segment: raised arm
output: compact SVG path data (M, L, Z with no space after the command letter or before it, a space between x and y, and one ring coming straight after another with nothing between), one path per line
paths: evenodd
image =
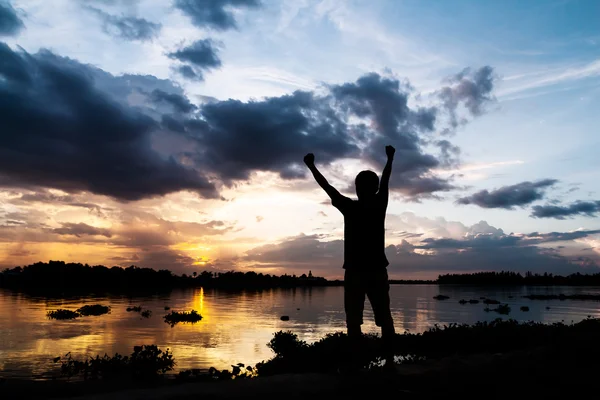
M324 190L329 196L333 200L342 197L342 196L334 187L330 185L326 179L320 172L316 167L314 161L314 154L310 153L304 157L304 161L307 166L312 173L316 181Z
M387 161L382 173L379 190L379 194L383 195L388 196L389 192L389 182L392 170L392 166L395 152L395 148L390 145L385 147L387 157Z

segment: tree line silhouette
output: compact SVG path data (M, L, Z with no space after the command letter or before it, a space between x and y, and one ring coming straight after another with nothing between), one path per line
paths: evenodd
M49 261L48 263L40 262L25 266L6 269L0 273L0 287L29 290L44 291L66 291L71 292L83 290L112 291L127 291L131 292L153 290L168 290L173 288L190 287L225 288L239 289L339 285L342 281L330 281L320 277L314 277L311 272L298 276L285 274L280 276L253 272L241 272L237 271L217 272L204 271L197 273L177 275L167 269L157 270L149 268L141 268L133 265L126 268L116 266L108 267L101 265L91 266L87 264L75 263L66 263L62 261Z
M199 287L233 289L257 289L323 286L335 286L344 285L342 280L328 280L322 277L314 277L312 273L299 275L275 275L259 273L252 271L247 272L233 271L220 272L202 271L197 273L177 275L167 269L157 270L132 266L124 268L118 266L108 267L101 265L92 266L79 263L67 263L63 261L36 262L23 267L8 268L0 273L0 287L27 290L51 292L105 291L126 292L167 291L174 288ZM535 274L528 272L524 275L514 272L503 271L499 272L482 272L463 274L451 274L439 275L436 280L390 280L390 284L443 284L478 285L557 285L574 286L581 285L600 286L600 273L592 274L575 273L567 276L554 275L551 273Z
M526 272L524 276L523 274L509 271L501 271L499 272L480 272L464 274L451 274L439 275L436 283L441 284L481 285L534 285L563 286L600 285L600 273L592 274L586 274L576 273L565 276L555 275L551 273L537 274Z

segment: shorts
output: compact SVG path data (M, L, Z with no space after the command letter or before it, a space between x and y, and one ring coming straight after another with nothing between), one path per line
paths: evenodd
M393 321L390 308L389 286L387 270L385 268L375 271L367 271L346 269L344 279L344 304L347 326L355 326L363 324L363 316L365 296L368 298L374 313L375 323L378 327L393 325Z

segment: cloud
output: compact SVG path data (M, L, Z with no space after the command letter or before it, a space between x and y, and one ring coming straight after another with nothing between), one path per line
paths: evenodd
M151 22L143 18L139 18L125 15L117 16L109 14L99 9L87 6L86 8L93 12L100 17L103 23L103 28L104 32L112 36L119 37L126 40L134 40L145 41L154 39L158 34L161 28L161 24Z
M285 239L277 244L270 244L257 247L247 251L246 256L243 258L247 261L258 262L269 266L284 267L308 268L313 265L338 263L341 268L343 253L343 241L337 240L325 242L320 240L320 235L307 235L302 234Z
M61 227L53 229L53 233L61 235L72 235L78 237L86 235L95 236L103 236L108 238L112 237L111 231L107 229L94 227L84 223L63 223Z
M0 0L0 36L12 36L18 34L24 27L22 20L18 17L15 10L9 2L7 1Z
M444 133L449 133L460 124L464 123L464 119L461 119L458 114L458 110L461 105L473 116L480 116L484 111L486 105L494 101L493 92L495 82L497 79L491 66L484 66L476 70L470 68L466 68L461 72L447 79L450 85L442 88L437 93L443 104L443 106L450 114L450 124L451 128Z
M152 145L151 136L159 127L158 122L137 108L127 105L133 87L140 87L146 90L166 85L153 77L131 75L116 77L91 66L81 64L74 60L57 56L45 49L33 54L12 51L6 44L0 42L0 75L5 80L0 87L0 106L3 110L0 121L3 128L0 132L0 180L4 186L34 185L61 189L68 192L86 191L110 196L123 200L135 200L182 190L194 191L206 197L217 197L216 189L201 172L182 165L175 157L160 155Z
M455 203L465 205L474 204L484 208L495 208L514 209L515 206L524 206L543 198L545 189L559 182L554 179L545 179L534 182L526 181L514 185L506 186L491 191L483 190L466 197L459 198Z
M589 272L597 273L600 266L599 260L582 257L568 257L560 254L556 249L534 245L558 240L567 241L600 233L600 231L587 231L582 233L550 233L541 240L534 240L526 235L520 236L514 235L474 234L461 239L441 238L437 239L429 238L423 239L420 244L413 244L403 239L400 244L386 246L386 254L390 262L388 269L392 278L408 277L415 274L423 274L434 278L438 273L455 272L506 270L521 272L551 272L557 274L584 272L586 268L593 268ZM279 267L282 271L299 273L309 268L323 275L330 276L342 276L343 240L323 241L321 236L301 234L297 236L286 238L275 244L260 246L247 252L244 261L257 263L253 267Z
M30 205L34 203L50 204L57 205L55 204L65 205L73 207L79 207L88 209L91 213L102 216L106 208L97 204L91 203L82 199L77 196L71 195L54 194L46 190L39 190L39 191L22 194L19 198L11 201L11 204L16 205Z
M310 92L297 91L290 95L268 98L264 100L243 102L231 99L202 105L200 112L202 119L197 118L186 121L187 135L198 143L198 151L193 156L197 163L218 174L223 182L230 184L234 181L248 179L253 171L269 171L277 173L283 178L296 178L305 174L305 168L299 168L304 154L313 151L318 152L321 163L328 163L340 158L357 156L359 151L345 122L335 112L326 98L320 97Z
M551 232L542 234L535 232L529 234L525 236L527 243L544 243L562 241L568 241L586 238L589 236L594 235L600 234L600 230L575 230L577 231L565 232Z
M161 104L162 103L167 104L172 107L176 111L182 113L189 113L193 111L197 108L195 105L190 102L188 98L182 95L175 93L168 93L160 89L156 89L151 92L150 97L151 101L157 104Z
M217 68L221 66L221 61L218 56L216 46L214 41L210 39L203 39L196 41L190 45L168 54L170 58L175 59L186 64L179 67L178 71L185 77L190 79L203 80L203 71Z
M494 86L491 67L483 67L472 73L467 69L460 74L450 79L451 85L442 88L439 97L443 103L427 107L409 107L409 99L413 90L408 82L402 83L396 79L388 78L372 73L360 77L356 82L330 86L331 93L341 108L359 118L370 118L372 122L370 126L377 134L365 134L365 151L363 155L370 163L380 170L383 166L382 150L388 143L396 147L396 157L390 187L399 191L407 196L415 198L427 196L435 192L448 191L455 188L450 179L438 176L433 173L434 169L448 168L457 166L460 149L446 140L432 141L429 137L438 127L442 117L449 112L451 118L456 118L458 105L464 104L474 117L483 113L483 104L492 101L490 94ZM429 144L439 147L441 152L438 157L427 153L425 147Z
M176 8L180 9L183 13L190 17L193 24L200 28L210 28L223 31L237 28L237 24L232 9L245 8L258 8L262 3L258 0L175 0L174 4Z
M244 102L233 99L207 102L197 106L191 103L181 88L170 81L147 75L112 75L100 69L42 50L35 54L14 51L2 43L0 53L5 61L0 67L0 73L7 83L0 87L0 102L6 112L2 116L0 138L0 184L7 187L56 188L70 193L85 192L107 195L122 200L137 200L184 190L192 191L206 198L219 198L218 185L229 186L248 179L257 171L274 172L284 179L297 179L306 177L306 169L302 164L302 156L310 151L316 153L321 166L346 158L360 159L377 168L383 167L385 144L396 145L397 153L391 187L409 197L427 196L454 188L450 175L441 178L434 172L456 165L459 149L448 141L433 139L440 107L409 107L410 85L375 74L364 75L354 82L325 86L322 91L296 91L291 94ZM191 74L220 64L210 40L202 40L169 54L190 68ZM430 154L429 149L438 149L438 154Z
M433 155L423 153L419 133L433 131L437 112L436 108L409 109L408 102L410 94L410 86L401 84L397 79L384 78L374 72L361 77L353 83L331 86L331 92L341 108L360 118L371 117L373 122L372 126L377 134L367 137L365 156L369 162L381 169L383 163L381 154L386 144L392 144L396 149L396 158L390 186L401 191L408 196L412 196L439 191L450 190L452 186L449 181L430 174L430 170L439 166L439 162Z
M503 230L490 225L485 221L482 220L475 224L468 226L458 221L449 221L442 217L430 218L419 216L412 212L404 212L400 214L387 214L386 219L387 229L392 232L398 232L400 238L403 233L405 239L409 239L408 235L418 235L422 237L442 238L441 237L460 239L468 236L480 234L488 234L498 236L504 235Z
M545 205L537 205L531 208L533 211L531 216L537 218L553 218L563 220L569 217L573 217L579 215L590 217L595 217L600 211L600 201L577 201L567 206Z

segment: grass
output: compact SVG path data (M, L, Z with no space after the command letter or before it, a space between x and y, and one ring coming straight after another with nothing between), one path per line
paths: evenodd
M195 310L191 310L190 312L184 312L186 311L180 312L172 311L168 314L164 316L165 322L171 325L171 327L175 326L178 323L184 322L185 323L195 323L201 320L202 316Z

